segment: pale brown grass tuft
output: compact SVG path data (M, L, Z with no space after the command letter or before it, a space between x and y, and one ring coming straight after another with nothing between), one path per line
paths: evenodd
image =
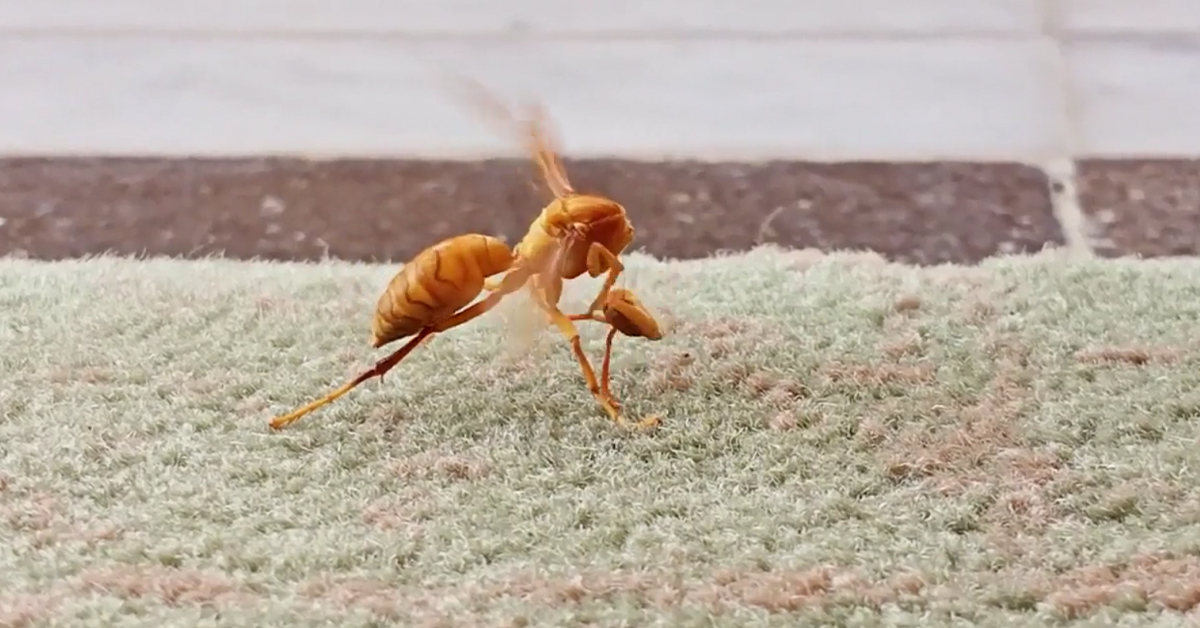
M925 425L909 426L899 434L893 454L900 457L893 466L904 475L931 476L945 471L952 475L942 479L953 483L956 478L969 482L975 474L967 471L980 468L984 463L996 460L1000 453L1017 444L1018 422L1029 396L1020 376L1028 350L1010 339L997 337L990 340L991 349L998 355L997 371L977 401L967 406L958 406L949 400L944 405L954 420L939 430L931 430Z
M271 407L270 401L260 396L254 395L237 401L234 405L235 411L240 415L251 415L263 413Z
M52 383L59 385L67 385L79 383L94 384L107 384L113 382L117 379L110 369L91 366L83 366L74 368L62 367L52 369L48 377Z
M443 476L459 480L474 480L484 477L490 473L491 465L486 461L458 456L449 456L441 458L434 463L434 469Z
M850 572L841 573L833 580L835 596L844 602L848 601L857 605L865 605L877 611L886 604L893 603L905 596L919 596L925 588L927 579L919 573L908 571L901 571L883 580L874 581Z
M962 407L948 399L941 408L951 421L935 429L925 424L909 425L891 434L880 424L868 425L865 435L860 428L860 443L880 447L883 463L889 476L896 480L918 480L940 495L957 495L982 490L992 497L990 505L979 517L991 543L998 548L1013 554L1025 551L1013 540L1043 529L1062 515L1060 508L1048 494L1052 483L1062 478L1065 470L1063 462L1053 451L1027 448L1022 442L1022 421L1030 396L1020 377L1026 358L1026 348L1003 339L995 339L993 346L999 357L999 367L991 382L974 403Z
M6 499L0 505L0 519L10 527L28 534L33 548L44 548L63 543L78 542L93 545L99 542L115 540L123 534L123 530L111 524L85 524L71 520L63 515L57 498L47 493L35 491L7 491Z
M405 487L397 496L379 499L363 507L362 518L367 524L385 530L404 530L414 534L422 532L421 522L430 517L435 510L429 502L429 492L419 488Z
M994 302L983 297L978 297L968 301L966 306L967 312L967 319L976 324L982 324L996 317L999 312L997 307Z
M768 427L775 431L788 431L796 428L798 423L794 414L789 411L784 411L776 414L769 419L768 423Z
M54 613L61 602L61 596L48 594L12 593L0 593L0 628L30 628L48 621Z
M618 597L632 596L658 608L666 608L680 603L682 590L659 578L656 574L638 573L589 572L556 577L531 575L518 575L482 586L478 593L489 596L516 597L554 606L569 604L579 604L594 601L611 601Z
M80 588L85 591L100 592L126 599L143 598L152 598L171 606L192 605L215 606L256 602L259 596L240 586L223 573L213 570L188 569L151 565L115 565L90 569L79 575Z
M778 382L774 390L793 399L797 399L809 396L810 390L801 379L786 379Z
M752 319L729 317L717 317L695 320L680 320L676 333L699 338L703 343L702 353L714 361L711 370L712 381L723 388L744 390L754 397L761 397L778 384L778 376L751 368L747 357L763 346L776 341L782 336L782 330L775 325ZM658 392L687 390L693 386L696 376L690 365L686 368L674 365L659 366L651 377L651 389Z
M1005 548L1014 553L1021 553L1021 549L1010 545L1009 540L1027 533L1040 532L1059 517L1061 512L1047 494L1046 486L1064 472L1058 460L1046 459L1040 469L1029 478L1018 470L1001 468L995 469L1001 479L997 489L1000 493L984 515L985 520L991 527L989 540L998 547ZM1029 486L1022 486L1022 482L1028 482ZM1026 452L1032 457L1038 454Z
M773 407L778 408L783 408L789 406L797 399L802 396L803 392L798 390L788 382L775 382L770 389L765 392L762 397L764 401Z
M940 429L930 430L928 426L919 424L904 427L889 445L889 474L896 478L934 478L942 492L956 492L976 482L995 481L992 473L1019 454L1004 456L1005 452L1017 445L1017 421L1026 397L1024 390L1015 381L1009 369L1003 367L979 401L970 406L958 408L954 413L956 420Z
M892 360L898 360L906 356L913 356L920 355L924 349L924 344L919 334L915 331L909 330L885 341L880 348L881 352L888 358Z
M734 340L730 338L714 338L706 344L710 358L718 360L723 359L733 354L736 350L736 346Z
M343 368L343 374L344 378L349 379L356 377L358 374L370 367L362 363L363 359L363 353L359 348L353 347L344 347L337 351L336 357L337 361L346 365Z
M1011 440L1011 432L1004 424L996 421L974 419L957 426L942 429L935 432L927 432L923 425L904 429L894 443L893 460L888 466L890 475L896 478L929 478L943 476L941 487L948 492L970 481L978 481L981 467Z
M1192 556L1173 558L1156 554L1136 556L1126 563L1119 565L1090 565L1075 569L1058 578L1055 583L1055 590L1047 596L1046 601L1064 616L1072 619L1086 616L1102 606L1117 606L1140 608L1154 604L1173 611L1186 612L1200 607L1200 557Z
M622 602L662 610L701 606L718 615L736 614L750 607L774 614L848 603L869 605L876 608L904 597L922 594L926 578L914 572L900 572L883 579L864 578L850 571L824 566L803 570L762 571L738 569L723 569L699 580L684 579L665 570L613 572L596 571L558 575L519 573L498 580L451 587L394 586L378 581L351 578L310 580L300 587L300 595L319 602L342 607L358 607L389 619L410 618L422 625L439 625L449 618L442 609L474 606L512 597L541 607L558 608L585 604ZM472 624L472 618L463 615L458 619Z
M60 523L48 528L34 533L32 545L39 548L48 547L66 543L81 543L92 546L102 542L115 541L123 536L124 530L116 526L109 524L91 527L78 523Z
M222 389L225 385L225 380L219 378L215 375L202 375L189 379L183 383L184 390L197 396L220 396Z
M776 376L765 371L753 371L742 382L743 386L752 397L761 397L776 387L777 383Z
M868 416L861 421L855 434L855 440L861 445L873 449L878 447L887 441L889 432L887 426L878 417Z
M476 480L487 476L491 470L490 462L479 458L436 451L426 451L394 462L391 466L392 471L403 478L409 479L439 476L465 481Z
M694 384L695 379L691 369L696 359L690 352L682 351L668 351L659 356L653 363L648 385L651 391L657 394L661 394L670 391L683 392L689 390Z
M749 606L762 609L770 613L794 612L809 607L821 607L835 603L850 603L870 606L877 609L906 595L918 595L925 586L925 577L913 572L901 572L881 580L866 578L851 571L823 566L806 570L755 571L727 570L719 573L708 583L698 585L686 596L689 602L699 602L718 612Z
M401 610L406 606L411 606L410 612L419 612L429 607L430 600L412 599L414 596L402 596L400 590L381 582L362 578L348 578L335 581L325 578L318 578L309 581L301 586L300 592L303 596L323 603L341 607L357 607L378 616L395 619L401 616Z
M273 313L277 310L281 309L281 305L284 305L282 299L266 296L261 296L254 299L256 313L261 316Z
M714 374L716 381L730 388L737 388L742 386L750 376L752 372L750 366L740 360L719 365L715 370Z
M58 519L58 504L54 496L43 492L34 491L10 496L4 503L0 503L0 520L6 521L7 525L17 530L36 532L49 530Z
M916 573L904 572L882 580L872 580L828 565L804 570L781 570L765 571L738 569L722 569L699 581L687 581L664 572L613 573L595 572L559 578L535 577L515 577L489 586L482 592L489 596L515 596L544 604L555 605L633 598L637 602L660 609L700 605L717 614L729 614L748 607L761 609L769 613L786 613L843 601L879 606L905 595L917 595L924 586L925 579Z
M1078 361L1085 363L1097 364L1102 363L1125 363L1137 365L1143 365L1151 363L1173 363L1183 356L1183 351L1174 347L1153 347L1131 346L1124 347L1107 346L1084 349L1076 352L1075 356Z
M728 571L717 574L712 583L697 589L696 598L707 605L719 607L730 606L752 606L774 613L797 611L807 606L816 605L830 593L834 586L836 572L832 568L822 567L803 571L758 572Z
M408 425L409 416L405 412L404 408L389 404L380 404L371 407L367 412L363 427L374 431L382 437L391 440L402 440Z
M892 384L914 385L927 384L935 381L936 368L930 362L912 365L888 364L849 364L838 362L824 364L820 371L833 383L847 383L857 386L878 386Z
M966 297L961 303L959 311L965 320L977 325L983 325L995 319L999 313L997 302L1003 299L996 289L985 280L981 280L977 283L973 283Z
M716 317L697 320L679 320L676 333L697 337L703 340L712 358L718 359L741 349L752 350L781 336L782 330L776 325L755 319L728 317Z
M680 322L680 327L684 329L689 333L710 340L735 337L747 334L757 323L752 323L749 319L729 317L715 317L694 321L688 320Z

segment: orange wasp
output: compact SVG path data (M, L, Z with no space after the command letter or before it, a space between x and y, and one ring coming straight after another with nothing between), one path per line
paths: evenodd
M505 296L525 289L571 345L591 393L616 423L626 423L606 386L602 388L582 348L581 338L572 320L558 308L564 281L588 273L591 277L608 276L584 318L606 321L604 307L623 266L617 257L633 241L634 231L623 206L612 199L596 195L580 194L573 189L553 147L540 108L535 108L523 138L555 199L544 208L521 241L512 249L496 238L480 234L469 234L448 238L420 252L394 276L377 303L372 326L374 348L411 336L405 345L335 391L291 413L272 419L271 428L279 429L333 401L372 377L382 377L427 339L472 320L497 306ZM463 84L475 90L476 103L486 105L493 115L500 113L511 123L516 121L480 84L463 80ZM652 418L639 422L638 426L656 426L659 420ZM490 292L486 298L466 307L484 291Z
M525 273L510 273L483 299L471 304L484 290L485 280L512 269L519 259L509 247L497 238L480 234L466 234L446 239L419 252L392 278L377 302L372 321L372 347L378 348L407 337L409 341L367 370L331 393L290 413L273 418L268 425L277 430L334 401L373 377L381 378L420 345L434 336L471 321L497 306L505 296L523 287L527 279ZM630 335L660 337L656 323L626 290L618 289L609 293L602 311L591 315L579 315L578 320L590 319L606 322ZM615 420L622 424L619 407L609 392L609 359L606 353L602 376L603 385L598 384L585 355L579 352L592 393L605 401ZM647 427L659 424L656 417L640 422ZM563 248L553 262L561 263ZM611 348L611 334L607 344Z

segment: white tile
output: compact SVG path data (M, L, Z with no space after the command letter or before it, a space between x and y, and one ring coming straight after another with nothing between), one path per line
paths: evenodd
M991 33L1034 32L1040 27L1040 0L765 0L742 2L723 0L577 0L569 3L558 0L291 0L51 0L0 0L0 28L39 29L116 29L249 31L279 33L302 31L340 32L439 33L462 34L522 30L561 35L567 32L732 30L766 33L794 32L987 32Z
M635 156L866 158L1007 157L1058 152L1057 79L1047 61L1051 48L1030 42L908 41L574 44L319 42L135 39L81 41L0 41L0 150L11 152L214 153L289 152L316 154L390 154L465 156L508 151L509 143L434 82L441 67L469 73L511 97L533 96L546 102L573 154L618 153Z
M1193 33L1200 34L1200 3L1194 0L1053 0L1059 3L1060 26L1066 32L1076 34L1103 33Z
M1071 43L1066 46L1066 54L1081 143L1080 151L1092 155L1200 155L1200 44L1187 45L1105 41Z

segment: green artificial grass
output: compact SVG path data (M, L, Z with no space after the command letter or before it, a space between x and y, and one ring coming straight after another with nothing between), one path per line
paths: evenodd
M990 260L977 267L909 268L863 254L822 255L762 248L748 254L683 263L630 256L625 280L671 327L662 341L617 338L614 387L631 417L662 413L663 427L651 434L618 430L589 395L564 341L547 328L529 351L505 336L521 301L425 344L399 368L277 433L266 422L331 390L386 353L368 348L370 313L396 266L100 259L64 262L0 261L0 626L692 626L797 625L798 618L842 625L1177 625L1200 616L1200 260L1065 260L1052 253ZM569 286L564 306L578 312L599 284L587 278ZM599 369L604 328L581 322L588 352Z

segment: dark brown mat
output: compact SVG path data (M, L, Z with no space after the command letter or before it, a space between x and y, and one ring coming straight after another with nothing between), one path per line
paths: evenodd
M147 159L13 159L0 162L0 254L17 253L40 259L57 259L106 252L192 256L221 253L231 257L312 260L324 255L353 260L403 260L437 239L459 232L476 231L500 235L515 244L547 199L533 187L533 169L525 160L497 160L471 163L393 160L310 161L282 159L171 160ZM721 250L743 250L762 240L793 247L873 249L895 260L915 263L972 262L999 252L1030 252L1065 241L1051 209L1047 177L1037 168L1015 164L931 163L844 163L773 162L760 164L680 162L651 163L614 160L573 160L566 163L577 189L608 194L625 204L638 231L634 247L662 257L697 258Z
M1132 253L1147 256L1200 255L1200 159L1098 159L1081 161L1077 164L1076 187L1085 214L1095 226L1097 239L1095 249L1100 255L1115 256Z

